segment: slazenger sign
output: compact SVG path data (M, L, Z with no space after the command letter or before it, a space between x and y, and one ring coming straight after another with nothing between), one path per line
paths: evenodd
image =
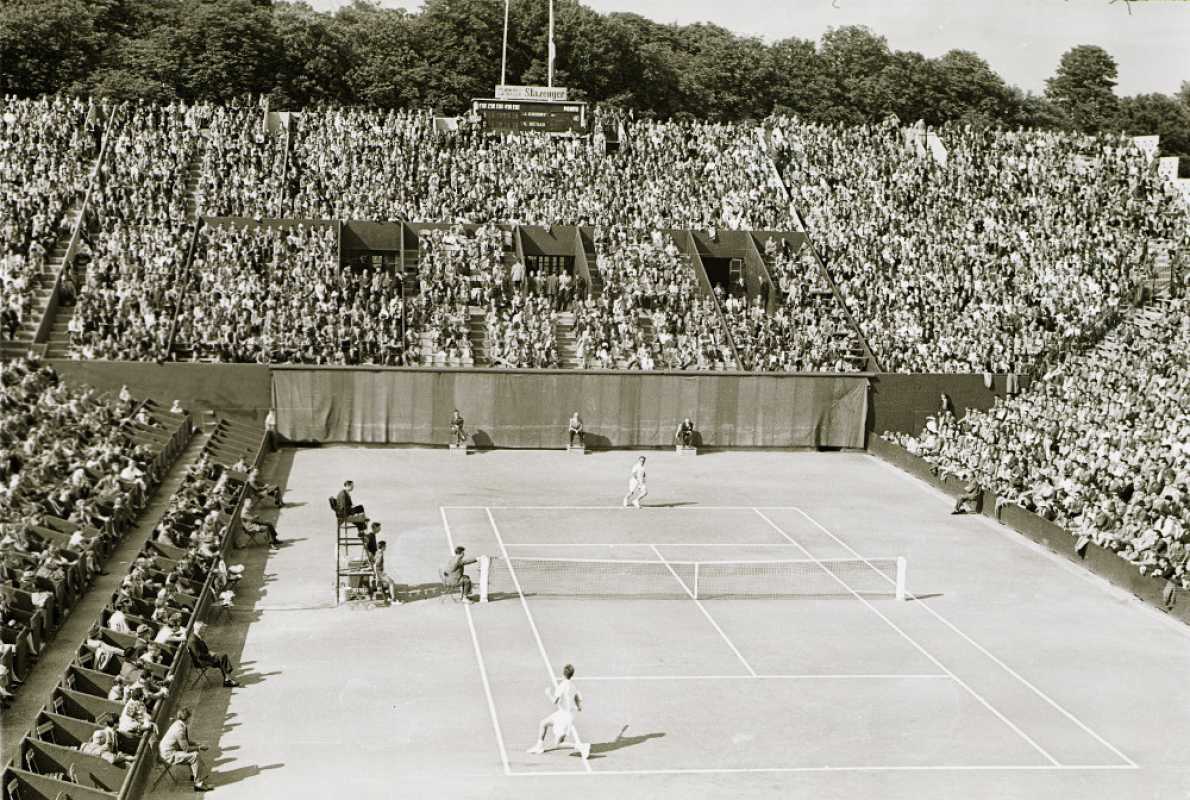
M568 89L564 87L553 87L506 85L495 85L495 99L502 100L537 100L566 101L568 97Z

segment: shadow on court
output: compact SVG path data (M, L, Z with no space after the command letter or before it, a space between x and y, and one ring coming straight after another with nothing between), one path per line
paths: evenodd
M651 739L665 737L665 732L657 732L631 736L623 736L629 726L624 726L616 739L610 742L591 743L590 760L603 757L603 754L642 744ZM577 751L570 755L575 758L581 756Z

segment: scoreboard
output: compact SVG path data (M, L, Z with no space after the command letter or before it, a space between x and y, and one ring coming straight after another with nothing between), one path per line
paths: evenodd
M487 129L497 133L518 132L540 132L556 135L584 135L589 133L590 123L587 102L551 100L505 99L474 99L473 112L482 119Z

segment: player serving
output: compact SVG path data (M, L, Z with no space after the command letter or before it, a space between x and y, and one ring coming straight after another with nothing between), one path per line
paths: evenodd
M640 508L640 500L647 496L646 475L645 467L646 457L641 456L638 461L632 468L628 483L628 491L623 500L623 506L627 508L630 503L636 508Z
M548 733L552 730L557 746L562 746L563 740L568 738L574 745L567 745L577 748L582 758L587 759L590 753L590 744L581 743L574 725L574 714L582 710L581 697L572 680L574 673L574 667L568 663L563 669L563 680L559 681L555 687L546 689L546 694L556 706L555 710L540 722L538 739L535 745L526 752L530 754L541 754L545 752L545 740Z

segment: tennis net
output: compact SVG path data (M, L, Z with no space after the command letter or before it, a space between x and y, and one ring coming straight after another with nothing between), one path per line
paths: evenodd
M837 596L864 595L905 597L906 560L901 557L867 559L687 561L514 557L508 559L484 557L480 559L480 601L491 598L522 595L664 599L775 598L802 596Z

